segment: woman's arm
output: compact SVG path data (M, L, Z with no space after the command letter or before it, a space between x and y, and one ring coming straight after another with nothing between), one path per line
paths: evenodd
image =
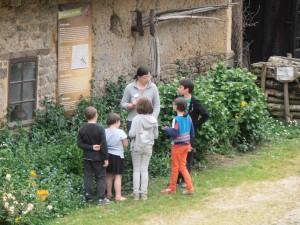
M128 85L127 85L124 91L123 96L121 102L121 107L125 108L123 109L128 109L128 106L130 103L131 98L129 90Z
M158 117L160 110L160 99L158 90L155 84L153 84L154 90L153 105L153 115L155 118L159 118Z

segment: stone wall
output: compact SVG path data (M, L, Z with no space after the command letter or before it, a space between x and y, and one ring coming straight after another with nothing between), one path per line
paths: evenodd
M143 16L148 16L150 9L154 9L158 12L174 9L191 8L201 6L220 4L227 3L229 0L190 0L186 1L178 0L158 0L154 1L118 0L113 1L105 0L93 5L94 25L94 68L95 88L94 92L96 95L102 92L105 80L115 78L118 76L123 75L130 79L139 65L150 65L150 41L149 28L145 28L145 36L140 36L139 34L131 32L132 20L132 13L136 8L143 13ZM158 25L158 35L160 43L160 52L162 72L160 77L164 80L169 80L174 74L174 64L177 59L194 59L199 56L198 61L203 63L211 65L212 58L221 58L226 59L226 55L231 52L231 8L227 9L221 10L205 15L216 17L222 19L222 21L217 21L202 19L193 19L179 20L161 23ZM112 32L110 24L112 15L119 17L119 32Z
M153 0L90 0L93 12L93 63L94 95L102 95L105 80L116 80L121 74L130 80L139 65L150 65L150 41L149 28L145 28L145 36L130 31L133 24L133 11L140 10L144 16L148 16L151 8L158 12L174 9L190 8L201 6L213 5L226 3L231 0ZM38 60L38 72L37 93L38 99L47 96L55 99L57 90L57 22L58 8L57 4L45 5L36 0L28 0L27 4L19 8L0 7L0 61L6 62L14 58L29 56L36 56ZM216 21L204 19L187 19L160 23L158 27L158 35L160 43L161 71L161 79L166 80L172 79L176 72L175 60L180 59L195 66L196 70L203 71L207 69L219 59L227 60L231 53L231 8L211 12L206 15L222 19L222 21ZM0 69L0 82L1 88L0 107L0 119L5 114L7 101L7 63L4 63ZM57 0L58 3L75 2L88 2L80 1Z
M8 94L7 88L8 66L8 61L4 60L0 60L0 107L0 118L4 118L6 113L7 103L7 98L8 98L7 94Z
M11 59L27 57L37 57L38 61L37 90L37 101L44 96L48 96L54 99L56 98L57 63L57 56L56 52L57 40L57 6L42 6L38 4L26 4L26 7L16 8L0 8L0 60L8 61ZM0 75L0 84L4 87L0 90L1 98L0 118L4 118L5 116L7 104L7 86L8 82L7 75ZM1 101L3 100L5 104Z

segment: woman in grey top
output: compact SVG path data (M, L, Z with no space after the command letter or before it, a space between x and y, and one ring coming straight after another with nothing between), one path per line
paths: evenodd
M136 74L134 78L135 80L126 86L121 102L121 106L126 109L128 110L127 125L128 132L130 129L132 120L137 114L136 108L137 102L141 97L145 97L149 99L153 106L153 116L157 118L159 114L160 108L160 101L159 94L158 90L156 86L151 80L151 75L149 71L146 67L140 66L142 67L139 67Z

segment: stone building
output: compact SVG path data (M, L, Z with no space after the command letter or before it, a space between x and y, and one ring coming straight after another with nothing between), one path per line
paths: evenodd
M146 65L151 66L151 37L149 26L142 26L142 31L135 25L140 25L138 20L142 18L142 25L152 12L157 13L184 9L187 10L202 7L223 5L219 8L201 14L199 18L177 17L176 19L160 22L155 25L156 36L159 40L158 44L159 50L159 80L170 80L175 74L176 68L175 61L179 59L194 63L200 71L205 71L218 60L231 60L233 56L231 37L232 33L232 11L231 0L134 0L92 0L88 1L50 0L38 0L16 1L21 3L12 7L8 1L1 0L0 9L0 119L12 122L18 119L28 123L32 118L33 110L39 107L39 101L46 96L57 100L60 94L59 89L60 78L59 73L60 53L59 38L60 33L59 16L60 11L76 7L82 3L89 3L91 14L90 37L90 52L91 78L94 83L91 94L96 96L101 95L105 80L117 80L118 76L122 75L130 79L139 65ZM74 86L71 75L71 79L67 82L70 87ZM134 31L136 27L138 32Z

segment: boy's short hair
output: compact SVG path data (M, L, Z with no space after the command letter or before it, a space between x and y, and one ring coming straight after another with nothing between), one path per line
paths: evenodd
M143 97L139 99L137 103L137 113L140 114L152 114L153 112L153 107L151 101L147 98Z
M85 111L85 118L88 120L90 120L96 117L97 113L97 111L95 107L90 106L86 108Z
M186 101L183 97L179 97L175 99L174 102L175 105L177 110L181 112L185 112L187 108L187 99Z
M194 89L194 84L192 80L190 79L183 79L179 81L179 84L183 86L185 88L183 89L188 89L190 94L192 94Z
M109 126L112 125L118 122L119 120L120 122L120 116L116 113L112 112L111 111L108 115L106 123L108 127Z

